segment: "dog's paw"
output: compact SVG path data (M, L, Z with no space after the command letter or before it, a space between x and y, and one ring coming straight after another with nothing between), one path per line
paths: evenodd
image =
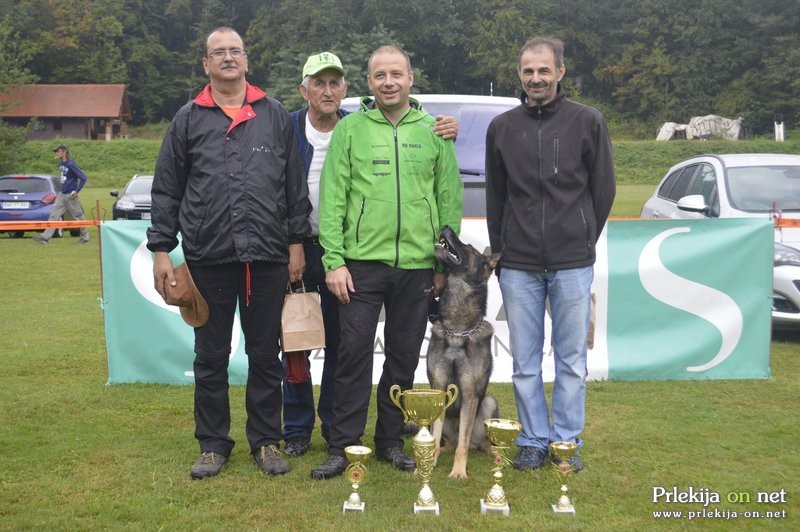
M454 466L450 473L449 473L448 477L452 479L467 479L468 477L466 469L458 468Z

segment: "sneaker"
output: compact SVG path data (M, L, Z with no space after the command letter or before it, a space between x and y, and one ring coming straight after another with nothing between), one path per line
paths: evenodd
M77 243L78 245L89 244L89 240L87 239L79 239Z
M42 244L48 244L48 239L45 238L40 235L35 235L31 238L35 241Z
M311 443L309 439L298 437L294 438L289 438L286 442L285 449L285 453L291 456L300 456L306 453L310 447Z
M383 449L378 449L375 454L375 458L379 461L390 462L394 468L404 471L412 471L416 469L416 465L413 459L403 451L401 447L391 447Z
M336 455L328 455L325 460L321 464L311 471L311 478L318 480L323 480L341 475L345 470L347 466L347 460L345 457Z
M192 479L201 479L217 475L222 467L227 461L226 457L220 454L212 452L203 452L191 469L190 475Z
M548 454L547 450L531 446L520 446L518 454L513 463L515 469L523 470L537 469L541 467Z
M275 444L260 447L253 455L254 460L266 474L273 475L278 475L287 473L290 469L288 462L282 456Z
M578 473L584 469L582 462L577 453L571 457L567 462L572 468L573 472ZM554 457L556 456L551 456L551 461L557 466L560 462Z

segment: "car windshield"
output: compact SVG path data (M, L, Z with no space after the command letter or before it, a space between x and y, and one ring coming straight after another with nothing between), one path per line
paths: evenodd
M454 102L425 102L422 107L432 116L443 115L455 117L458 123L459 131L455 146L460 169L464 174L484 175L486 131L492 119L499 114L509 109L507 104L498 104Z
M740 210L754 212L770 212L771 210L790 211L800 210L800 166L754 166L748 167L728 168L727 179L731 205Z
M140 178L132 180L126 188L125 193L128 194L148 194L151 192L152 182L152 178Z
M0 178L0 192L7 193L30 193L49 192L50 189L46 179L36 178Z

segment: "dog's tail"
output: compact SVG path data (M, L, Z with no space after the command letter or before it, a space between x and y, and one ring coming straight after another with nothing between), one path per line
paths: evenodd
M421 430L421 426L415 422L409 420L404 426L403 430L403 434L415 435Z
M479 406L477 417L481 422L486 419L499 417L499 406L497 401L492 395L486 395Z
M499 408L497 400L492 395L486 395L481 402L478 407L475 424L473 428L473 433L471 439L471 446L482 450L487 453L491 453L491 443L486 433L484 421L490 418L499 418Z

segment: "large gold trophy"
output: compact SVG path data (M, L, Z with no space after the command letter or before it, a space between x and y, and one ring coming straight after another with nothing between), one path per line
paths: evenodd
M504 516L509 516L509 507L502 484L503 470L510 461L506 453L517 436L521 429L521 424L514 420L494 418L485 419L486 434L492 443L492 451L495 456L493 472L494 484L488 491L485 498L481 499L481 515L489 511L502 512Z
M549 447L551 452L558 462L555 466L556 475L561 484L561 495L556 504L551 505L552 509L555 513L564 513L575 514L575 509L568 496L568 491L567 480L572 471L572 467L569 463L569 459L577 452L577 444L570 442L559 441L550 443Z
M353 445L345 448L344 451L349 463L345 471L345 477L351 484L353 490L348 499L343 504L342 512L355 511L365 512L365 503L361 498L358 492L359 486L366 481L367 471L364 464L368 459L372 452L371 448L361 445Z
M439 505L429 485L431 474L435 461L435 452L437 443L427 427L436 419L442 416L445 410L454 402L458 395L458 388L453 384L449 384L447 391L432 389L411 389L402 391L398 385L393 385L389 391L390 398L403 412L405 422L413 421L422 427L412 440L417 471L422 483L421 489L414 504L414 513L427 512L433 512L439 516ZM402 405L400 400L402 396Z

